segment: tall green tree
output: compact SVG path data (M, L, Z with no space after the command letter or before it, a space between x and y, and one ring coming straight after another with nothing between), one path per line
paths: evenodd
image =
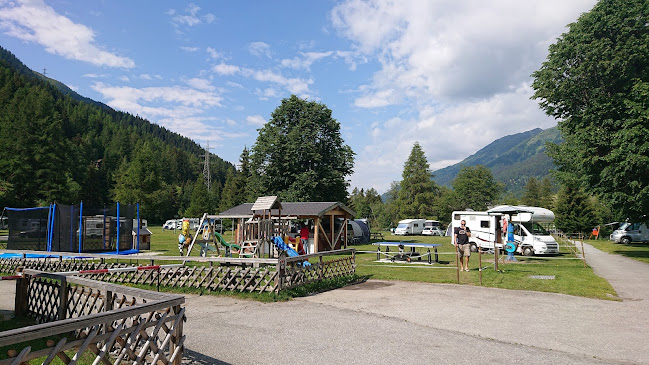
M554 210L555 216L555 225L561 230L566 233L588 233L596 224L595 213L587 197L582 190L576 187L568 185L563 185L559 191L557 198L556 206Z
M298 98L294 94L281 102L271 115L271 119L261 128L255 144L251 150L252 190L258 195L279 195L284 201L346 201L348 184L347 177L352 173L354 153L348 145L344 144L340 131L340 125L332 116L332 111L323 104Z
M533 73L534 98L538 100L542 109L549 115L559 119L558 126L564 139L562 144L548 146L548 152L558 167L557 177L564 184L584 186L588 192L598 195L622 217L638 219L649 211L649 111L649 28L647 24L649 17L649 3L645 0L600 0L591 11L581 15L557 41L549 47L549 55L539 70Z
M521 200L522 204L529 206L540 206L541 198L541 194L540 187L538 182L535 177L530 177L527 183L524 188L523 192L523 196Z
M401 219L412 218L421 218L432 217L434 201L439 189L432 178L428 162L423 150L418 142L415 142L409 156L404 165L397 202L399 209L399 216Z
M472 209L478 211L482 211L486 210L493 205L503 189L502 185L496 182L490 170L486 167L482 165L468 166L462 167L452 184L459 209Z

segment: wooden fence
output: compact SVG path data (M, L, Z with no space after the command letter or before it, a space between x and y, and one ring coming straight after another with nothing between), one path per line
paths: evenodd
M56 358L67 364L73 364L79 361L108 364L133 363L160 364L181 364L184 346L183 323L185 319L184 296L167 294L126 287L75 276L67 276L27 269L16 284L15 315L33 317L40 324L8 331L0 332L0 347L17 351L11 358L0 361L0 365L11 364L21 364L33 359L44 358L42 364L48 364ZM22 342L49 338L54 338L46 348L33 350Z
M127 283L179 288L194 288L209 291L274 292L317 281L355 274L355 249L344 249L294 257L282 257L278 259L231 258L200 258L182 257L186 261L210 262L209 266L189 266L164 268L157 270L130 272L116 272L85 275L96 280L122 284ZM104 264L91 261L4 259L0 261L0 272L13 272L19 267L55 272L104 269L133 266L125 263ZM164 258L150 258L152 266L157 261L172 259L178 260L178 257ZM303 261L309 260L313 261L310 266L303 266Z

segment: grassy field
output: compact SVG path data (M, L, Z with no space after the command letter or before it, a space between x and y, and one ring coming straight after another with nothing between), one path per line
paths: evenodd
M557 256L526 257L517 255L517 263L500 263L498 273L494 269L494 254L482 254L482 285L497 288L551 292L603 299L616 299L617 294L607 281L595 275L590 267L584 267L583 262L575 257L569 248L562 245L561 254ZM405 239L423 243L437 243L443 245L438 248L440 264L426 265L399 263L376 263L376 247L370 244L350 246L357 249L356 263L358 276L375 279L413 281L436 283L456 283L456 271L455 250L448 237L409 236ZM161 227L148 227L153 232L152 243L152 251L172 256L178 255L177 238L179 232L169 231L162 231ZM471 257L470 264L471 272L460 272L460 283L467 285L480 285L478 256L475 252ZM399 237L393 236L388 232L382 232L387 241L398 241ZM554 276L554 280L532 279L531 275ZM232 232L224 232L223 236L227 241L232 239ZM198 256L198 249L194 248L191 256Z
M617 244L609 240L586 240L585 242L602 251L613 254L617 254L647 263L649 263L649 244L643 243L632 243L627 245Z

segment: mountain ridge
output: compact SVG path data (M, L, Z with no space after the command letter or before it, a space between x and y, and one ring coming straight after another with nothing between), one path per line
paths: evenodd
M531 176L540 180L550 175L550 171L555 167L552 160L545 152L545 143L560 143L562 140L557 126L546 129L536 128L531 130L502 137L492 142L460 162L432 172L433 180L440 185L450 187L452 182L460 171L462 167L469 166L483 165L491 170L496 181L502 182L507 192L520 193Z

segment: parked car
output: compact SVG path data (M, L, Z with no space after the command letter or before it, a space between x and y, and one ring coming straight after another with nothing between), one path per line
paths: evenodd
M162 228L164 230L171 230L176 229L177 224L177 220L173 219L171 220L167 220L164 224Z
M444 234L444 232L438 227L425 227L421 234L423 235L434 236L443 236Z

